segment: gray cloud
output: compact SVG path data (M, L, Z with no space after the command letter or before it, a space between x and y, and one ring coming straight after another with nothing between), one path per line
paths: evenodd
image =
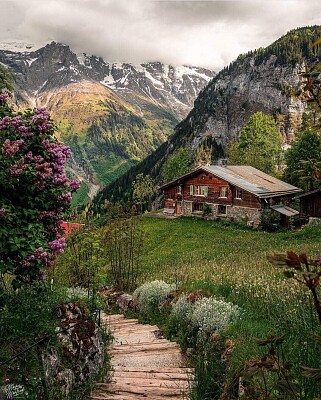
M145 62L158 60L174 64L190 64L210 67L217 70L230 62L243 52L269 44L292 28L321 23L321 12L318 0L242 1L192 1L114 0L0 0L2 11L2 24L0 30L0 40L11 38L19 38L31 41L56 40L70 45L75 51L91 53L103 57L109 61Z

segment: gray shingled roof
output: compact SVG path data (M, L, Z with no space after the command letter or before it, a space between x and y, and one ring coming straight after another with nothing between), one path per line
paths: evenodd
M287 194L303 192L302 190L267 174L251 166L229 166L223 167L215 165L203 166L199 167L193 171L160 187L163 188L169 186L182 179L200 170L206 171L216 176L237 187L253 194L261 198L265 198Z

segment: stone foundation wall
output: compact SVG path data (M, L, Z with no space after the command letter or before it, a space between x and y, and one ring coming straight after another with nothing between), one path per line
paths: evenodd
M209 206L212 210L212 215L208 218L224 218L237 221L251 224L251 226L255 227L259 226L260 222L260 218L261 212L257 209L246 207L234 206L226 205L226 215L219 213L219 204L207 203L203 203ZM188 201L183 201L183 215L190 216L194 215L194 213L192 211L192 202ZM195 213L196 216L201 213Z

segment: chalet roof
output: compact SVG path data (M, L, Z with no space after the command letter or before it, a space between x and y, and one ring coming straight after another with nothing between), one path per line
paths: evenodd
M270 198L270 197L302 192L302 190L267 174L251 166L225 166L223 167L215 165L209 166L201 166L190 172L160 187L162 189L179 182L185 178L198 172L199 171L203 171L208 172L237 187L251 193L260 198Z
M315 190L307 192L295 197L295 199L297 199L308 196L318 193L321 193L321 189L315 189Z

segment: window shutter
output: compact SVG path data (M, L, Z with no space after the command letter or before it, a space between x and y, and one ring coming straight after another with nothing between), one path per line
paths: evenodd
M194 193L194 186L192 185L190 185L190 195L193 195Z
M208 186L205 186L204 189L204 196L207 197L208 195Z

